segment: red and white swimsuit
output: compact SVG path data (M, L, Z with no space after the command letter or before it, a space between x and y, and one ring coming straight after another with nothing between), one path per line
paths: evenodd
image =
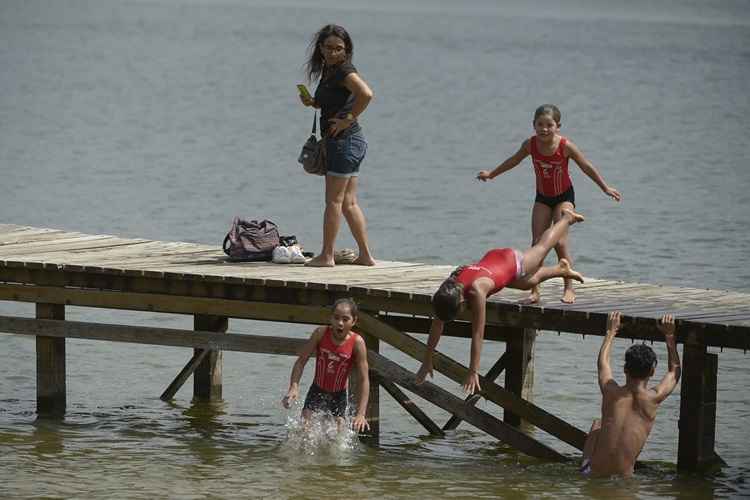
M353 363L353 352L355 343L359 335L353 331L343 343L339 345L335 344L332 338L332 327L327 327L323 336L317 347L316 368L314 382L320 389L329 392L344 391L347 387L348 379Z
M462 269L456 277L457 281L463 284L464 288L464 296L466 297L473 283L478 279L486 276L494 281L494 288L487 294L489 296L498 292L512 282L523 276L523 262L522 255L517 250L510 248L497 248L489 251L477 262Z
M572 187L572 181L568 169L568 158L564 154L567 139L561 136L558 147L552 155L544 155L539 151L537 143L537 136L532 136L529 141L529 148L536 177L536 185L537 193L549 197L554 197L566 192Z

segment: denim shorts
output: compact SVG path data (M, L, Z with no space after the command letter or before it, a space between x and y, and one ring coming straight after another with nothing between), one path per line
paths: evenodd
M336 137L326 139L327 155L327 175L342 177L358 176L359 172L359 167L366 154L367 143L361 130L358 126L356 129L351 131L347 130L343 131Z

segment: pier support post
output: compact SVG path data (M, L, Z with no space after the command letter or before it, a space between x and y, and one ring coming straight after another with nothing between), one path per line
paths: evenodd
M678 470L688 472L700 471L725 462L714 451L715 439L716 407L718 356L707 352L706 345L691 340L692 334L684 344L680 401L678 459Z
M531 398L533 389L534 369L534 349L537 332L533 329L507 328L505 363L505 388L520 397L527 400ZM518 428L521 424L521 418L505 408L503 421Z
M222 398L222 381L223 353L218 350L212 350L196 368L193 376L194 380L194 390L193 401L220 401ZM197 314L194 317L194 330L211 332L226 333L228 326L228 317L220 316ZM200 350L195 348L194 355L200 356Z
M37 393L37 413L40 418L63 418L66 408L66 363L65 338L36 336L36 371ZM36 303L36 319L44 319L65 320L65 306L57 304Z
M369 377L369 396L366 417L370 426L370 432L374 439L379 439L380 431L380 393L378 380L374 372L370 372ZM364 339L368 349L369 350L379 354L379 348L380 342L378 338L368 334L364 334Z

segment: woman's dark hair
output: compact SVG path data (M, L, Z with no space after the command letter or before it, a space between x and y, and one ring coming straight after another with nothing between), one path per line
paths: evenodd
M335 301L332 307L333 312L339 305L343 304L348 306L351 314L353 318L358 318L358 307L355 301L351 298L342 298Z
M534 114L533 123L535 123L538 118L543 115L550 115L558 126L560 125L561 121L561 113L559 109L556 105L552 104L543 104L536 109Z
M308 59L305 65L305 72L309 83L316 81L321 77L324 65L324 60L321 49L321 46L326 39L331 36L336 36L345 42L346 62L351 62L353 54L353 43L349 34L343 27L333 24L328 24L319 30L313 37L308 48Z
M458 313L461 301L461 296L463 292L463 287L453 278L449 278L444 281L434 295L432 300L434 313L439 319L447 322L455 319Z
M636 344L627 349L625 356L625 372L632 377L642 379L651 375L651 370L655 368L657 364L657 359L653 350L648 346L644 344Z

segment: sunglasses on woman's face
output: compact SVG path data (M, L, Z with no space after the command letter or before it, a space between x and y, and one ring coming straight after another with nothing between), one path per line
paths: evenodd
M345 51L345 47L342 45L335 45L321 44L320 46L323 51L328 53L333 54L339 53Z

